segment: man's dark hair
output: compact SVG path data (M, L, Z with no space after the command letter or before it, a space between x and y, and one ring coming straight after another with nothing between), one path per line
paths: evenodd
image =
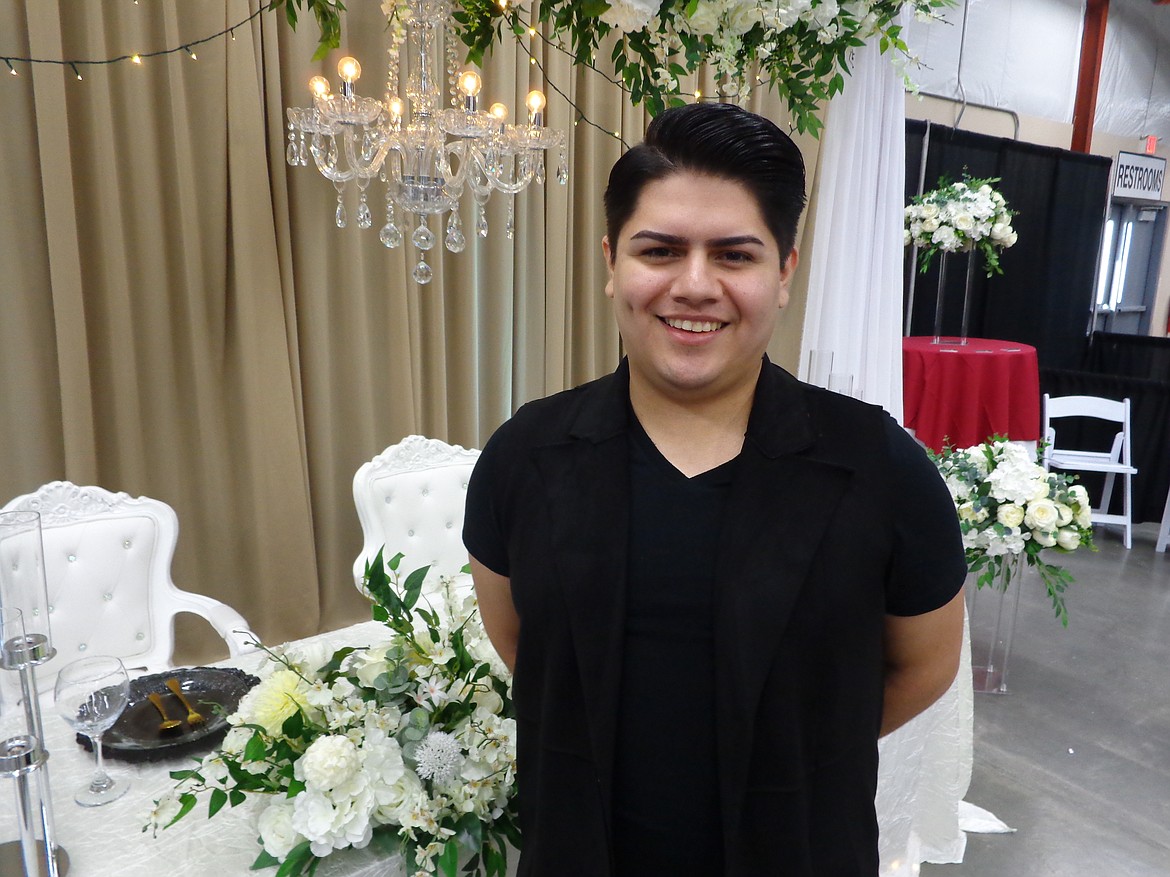
M798 221L805 204L805 178L803 157L794 142L770 120L729 103L698 103L668 109L652 120L644 141L621 156L611 170L604 200L607 232L613 257L621 230L634 211L645 185L683 171L708 175L740 183L754 195L767 226L778 243L782 260L794 244Z

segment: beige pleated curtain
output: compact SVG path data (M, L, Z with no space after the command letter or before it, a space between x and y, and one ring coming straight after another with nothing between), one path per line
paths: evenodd
M230 602L273 644L369 617L349 574L362 540L351 497L351 477L362 462L412 432L477 448L520 403L604 374L619 360L619 342L603 287L601 192L622 144L579 118L514 43L498 48L484 69L485 97L520 109L531 86L549 93L548 122L569 135L570 181L562 188L553 178L516 198L516 239L504 236L506 197L489 203L490 237L475 238L471 210L462 213L470 244L460 256L432 249L433 283L419 288L409 277L418 253L410 246L388 251L378 241L385 189L371 185L374 230L334 227L335 191L314 169L286 167L285 107L308 105L307 79L318 72L335 81L336 53L322 63L310 62L317 34L308 20L296 34L275 14L264 12L226 37L165 57L78 68L16 62L17 77L0 67L0 402L0 502L59 478L160 498L175 507L182 527L173 571L177 585ZM0 6L0 55L41 58L102 59L181 46L241 22L260 8L260 0L209 2L18 0ZM538 42L537 56L552 83L571 96L585 118L635 144L646 120L607 79ZM359 92L379 96L384 88L385 29L376 0L355 0L346 19L344 49L364 62ZM796 368L804 294L798 289L773 345L773 358ZM182 627L180 658L203 659L206 631ZM779 103L759 91L751 107L780 119ZM816 142L801 140L811 171L815 170ZM345 202L352 218L358 205L352 192Z

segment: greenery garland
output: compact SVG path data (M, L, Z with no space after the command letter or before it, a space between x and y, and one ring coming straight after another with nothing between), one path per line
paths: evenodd
M668 0L527 0L517 3L500 0L453 0L456 31L468 47L467 61L479 65L506 31L518 36L537 23L548 25L554 39L564 41L577 63L593 66L601 43L612 34L618 35L609 61L636 105L644 105L652 115L683 101L680 80L705 64L715 71L719 98L744 100L755 82L765 83L786 101L795 130L818 136L823 124L816 112L827 100L843 90L851 52L876 38L883 53L892 49L904 56L909 54L897 21L903 7L909 6L919 18L937 18L940 8L954 5L954 0ZM283 7L288 21L295 29L300 9L313 14L321 31L316 60L340 44L340 15L346 11L341 0L272 0L270 8Z

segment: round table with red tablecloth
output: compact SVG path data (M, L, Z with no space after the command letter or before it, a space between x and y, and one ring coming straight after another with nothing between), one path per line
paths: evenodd
M1037 353L1034 347L1018 342L969 338L964 346L955 338L945 338L937 345L930 336L903 337L904 424L925 445L937 451L947 442L956 447L966 447L983 442L993 435L1001 435L1017 441L1038 441L1040 437L1040 397Z

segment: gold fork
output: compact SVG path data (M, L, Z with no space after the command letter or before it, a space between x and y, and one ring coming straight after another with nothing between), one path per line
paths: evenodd
M150 702L160 714L162 718L159 728L159 732L167 732L178 728L181 724L180 720L172 719L167 713L160 696L156 693L151 692L147 695Z
M189 725L196 725L204 722L205 718L198 712L193 707L184 694L177 678L169 678L165 683L168 689L178 697L188 712L186 720Z

